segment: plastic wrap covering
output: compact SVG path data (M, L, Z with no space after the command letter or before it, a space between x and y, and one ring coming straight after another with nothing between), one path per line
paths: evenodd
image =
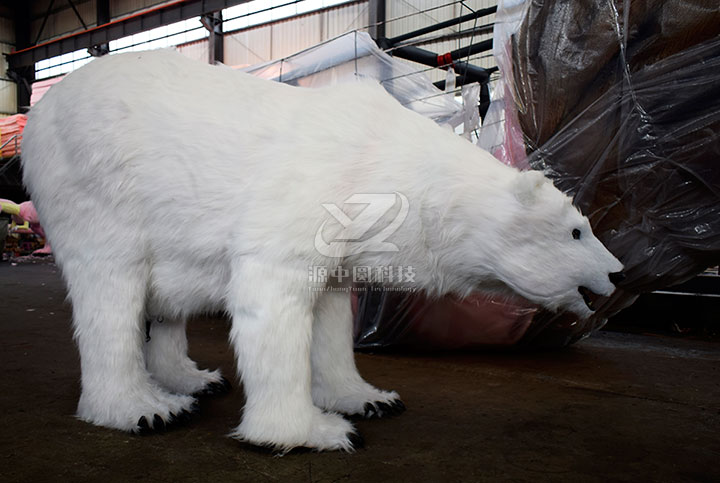
M584 321L569 313L556 314L515 303L492 305L492 298L459 302L449 299L431 302L418 295L383 294L382 300L360 299L356 329L358 347L374 348L396 344L440 348L503 344L561 346L577 341L603 326L608 317L632 303L640 292L655 290L685 281L720 259L720 36L720 6L717 1L649 0L640 1L586 0L567 2L501 0L495 27L495 53L503 78L497 87L478 143L509 164L543 170L559 188L574 196L575 203L589 218L597 236L626 266L627 278L609 300L601 300L594 316ZM423 335L434 332L432 341Z
M420 294L407 293L403 294L375 291L362 292L357 303L355 326L356 346L360 348L378 348L392 345L416 348L440 349L457 349L478 346L512 346L521 340L530 326L537 311L535 306L520 299L476 293L462 300L449 296L437 301L430 301Z
M450 124L453 128L464 122L463 107L455 101L453 93L447 94L435 87L426 75L408 63L392 57L381 50L367 33L354 31L329 41L318 45L283 59L241 69L246 72L264 78L304 87L319 87L356 80L358 77L375 79L381 83L383 87L406 107L426 116L441 124Z

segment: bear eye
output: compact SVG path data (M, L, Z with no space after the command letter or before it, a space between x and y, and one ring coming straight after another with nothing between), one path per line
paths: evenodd
M572 231L572 235L575 240L577 240L581 238L581 232L579 229L575 229Z

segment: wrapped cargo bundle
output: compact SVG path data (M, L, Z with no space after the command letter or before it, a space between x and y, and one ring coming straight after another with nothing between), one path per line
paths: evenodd
M570 333L572 339L602 326L607 318L631 304L639 293L657 290L686 281L720 259L720 41L720 6L713 0L628 1L586 0L575 2L532 2L512 43L512 70L517 114L531 168L544 170L558 187L574 196L574 203L589 217L595 233L624 263L627 277L620 289L587 321L577 321L570 315L537 314L533 329L555 334Z
M503 77L498 85L479 143L505 162L521 168L541 169L558 187L574 197L574 203L589 217L595 234L625 265L627 278L611 298L598 300L596 314L585 320L571 313L551 313L505 297L477 294L468 300L430 300L420 294L361 295L356 323L357 347L370 348L398 345L447 349L482 345L561 346L575 342L603 326L609 316L630 305L639 294L683 282L720 260L720 61L720 8L716 1L657 0L653 1L583 0L574 2L526 1L500 1L495 28L495 55Z
M0 118L0 145L5 145L0 153L0 157L8 158L20 153L22 134L24 128L27 120L27 116L23 114L17 114L4 118ZM17 142L11 138L17 135Z

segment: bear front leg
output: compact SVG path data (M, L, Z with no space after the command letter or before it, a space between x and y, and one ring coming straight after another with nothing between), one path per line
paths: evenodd
M170 392L197 396L226 394L231 388L230 382L222 376L219 370L210 371L198 368L196 362L188 357L188 343L186 333L186 320L169 318L153 317L147 323L146 338L144 346L147 368L153 379Z
M312 335L312 307L315 296L307 288L307 270L286 268L259 261L247 262L234 271L231 292L233 297L228 306L232 316L231 341L235 351L246 397L242 422L231 435L239 440L262 446L269 446L281 451L287 451L295 447L305 447L321 450L339 450L352 451L361 441L351 424L338 414L324 412L312 403L310 351Z
M312 346L312 394L314 403L321 408L351 415L358 414L368 418L397 415L406 409L397 392L380 390L364 381L356 368L353 349L351 295L344 292L322 292L315 305Z
M115 258L106 260L91 259L87 260L72 259L63 263L63 271L68 284L73 307L75 335L81 357L82 391L77 412L78 418L97 425L135 432L164 429L167 424L184 419L194 410L196 401L193 397L169 393L156 384L147 372L142 348L144 333L143 316L147 283L147 269L140 263Z

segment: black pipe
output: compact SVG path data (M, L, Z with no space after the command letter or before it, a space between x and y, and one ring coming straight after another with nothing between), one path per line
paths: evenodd
M456 87L459 87L468 83L466 78L464 77L466 76L456 76L456 81L455 79L456 85L455 83ZM439 80L441 81L434 82L433 85L439 89L444 91L446 87L446 80Z
M484 41L461 48L451 52L450 51L450 55L453 60L459 60L465 57L468 57L478 53L487 51L492 50L493 44L493 39L489 39Z
M484 122L486 116L491 102L488 84L486 83L482 83L480 92L478 108L481 121ZM456 87L459 87L468 83L466 78L463 76L456 76ZM445 90L445 80L444 80L433 83L439 90ZM497 66L487 70L489 74L498 70Z
M469 14L433 25L392 38L386 39L390 45L395 45L398 43L421 35L439 30L481 17L491 15L497 11L497 6L479 10Z
M456 78L456 84L455 82L456 87L459 87L476 81L467 78L463 75L457 75ZM441 80L433 83L434 86L441 90L445 90L446 82L445 80ZM497 71L498 71L498 67L492 67L487 69L484 69L487 73L489 75Z
M491 102L489 88L487 83L481 85L480 101L478 107L482 123L485 121L485 117L488 111ZM497 66L493 69L497 70Z
M448 68L450 65L445 63L443 58L432 52L412 46L395 48L391 52L394 56L432 67L437 67ZM484 69L465 62L454 62L453 66L458 74L468 77L468 82L479 82L484 83L488 81L489 73ZM475 44L468 47L454 52L456 53L468 49L481 44ZM454 61L455 57L450 52L451 56Z

